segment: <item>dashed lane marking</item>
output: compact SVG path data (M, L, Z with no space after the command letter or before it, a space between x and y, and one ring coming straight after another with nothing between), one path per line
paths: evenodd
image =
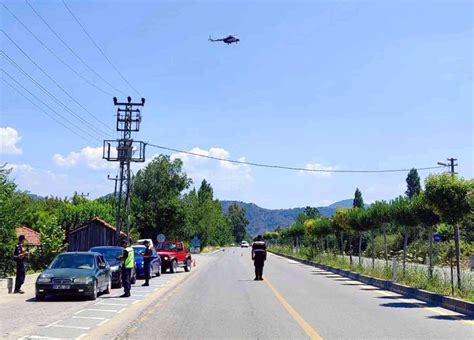
M91 328L89 327L77 326L67 325L63 325L55 324L57 325L53 325L53 327L62 328L77 329L84 330L88 330Z
M296 321L309 337L310 339L315 340L321 340L323 339L311 325L304 320L302 316L298 313L274 287L266 277L264 281L279 301L294 320Z
M55 321L50 324L46 326L45 327L45 328L49 328L61 322L63 320L58 320L56 321Z
M87 311L102 312L106 312L119 313L119 311L115 310L100 309L96 309L92 308L91 309L87 309Z
M97 323L97 327L99 327L103 325L111 319L106 319L104 320L98 324Z
M89 333L85 333L76 338L76 340L80 340L87 336L88 334Z
M99 317L83 316L74 316L71 318L76 319L84 319L99 320L103 320L107 318Z
M100 305L109 306L126 306L130 304L125 304L111 303L103 302L99 302L94 305L102 306Z

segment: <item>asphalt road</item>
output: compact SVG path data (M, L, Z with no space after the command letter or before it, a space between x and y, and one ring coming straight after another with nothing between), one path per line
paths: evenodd
M264 270L265 281L253 281L253 269L249 249L227 248L225 252L219 253L193 278L176 287L171 295L155 302L123 331L118 335L122 338L187 339L303 339L311 338L340 339L474 339L474 320L442 308L429 306L420 301L407 298L293 261L270 254Z
M163 274L159 277L155 277L150 280L150 287L140 287L144 280L137 280L136 284L132 285L131 298L118 298L123 293L123 289L112 289L110 294L100 295L96 301L89 301L82 298L58 297L39 302L35 300L33 289L27 290L24 295L12 294L0 297L0 339L71 339L84 338L98 329L104 334L108 323L112 324L118 320L132 320L139 315L142 306L159 299L161 295L178 285L192 274L197 267L190 273L185 273L182 268L175 274ZM205 263L206 256L196 255L197 261Z
M112 294L102 296L97 301L69 300L53 300L45 302L34 302L31 293L26 296L14 295L0 301L0 338L25 339L58 338L79 339L148 339L350 339L474 339L474 319L414 300L330 273L270 254L264 270L265 281L253 281L254 274L249 249L229 248L211 255L196 256L197 264L190 273L169 274L151 280L152 288L132 287L132 299L119 299L122 290L113 290Z

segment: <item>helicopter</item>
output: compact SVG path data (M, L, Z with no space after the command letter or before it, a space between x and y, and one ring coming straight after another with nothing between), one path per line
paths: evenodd
M236 43L237 43L241 40L231 35L228 36L224 38L214 39L212 39L210 35L208 40L212 42L216 42L221 41L229 45L229 44Z

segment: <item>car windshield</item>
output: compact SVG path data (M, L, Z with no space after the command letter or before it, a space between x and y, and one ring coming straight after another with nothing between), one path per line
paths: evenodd
M170 251L176 251L177 245L173 243L158 243L157 248L158 252L159 250Z
M134 252L135 257L143 257L143 254L145 250L145 246L133 246Z
M103 248L97 247L99 248L93 248L89 250L92 252L96 252L101 254L105 257L108 262L116 262L118 257L122 255L123 251L121 248Z
M63 268L74 269L94 269L94 255L82 254L64 254L56 257L53 261L50 267L52 269L59 269Z

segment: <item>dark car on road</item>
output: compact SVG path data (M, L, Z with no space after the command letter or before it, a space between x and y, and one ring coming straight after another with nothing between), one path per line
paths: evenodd
M121 256L123 252L123 248L116 246L97 246L99 247L94 247L89 250L91 252L95 252L99 253L103 255L110 266L112 278L112 288L122 288L121 270L124 263L116 259ZM131 282L133 285L136 281L136 272L135 267L132 271L132 278Z
M145 245L133 245L135 261L136 269L136 276L140 278L145 278L144 265L144 257L143 257L145 250ZM151 267L150 272L150 277L153 277L154 275L159 276L161 275L161 259L154 248L151 248L152 256L150 266Z
M47 269L40 274L36 282L36 300L44 300L47 296L58 295L78 295L85 296L92 300L96 299L99 293L109 293L111 288L111 274L110 267L102 254L89 252L67 252L56 256Z

